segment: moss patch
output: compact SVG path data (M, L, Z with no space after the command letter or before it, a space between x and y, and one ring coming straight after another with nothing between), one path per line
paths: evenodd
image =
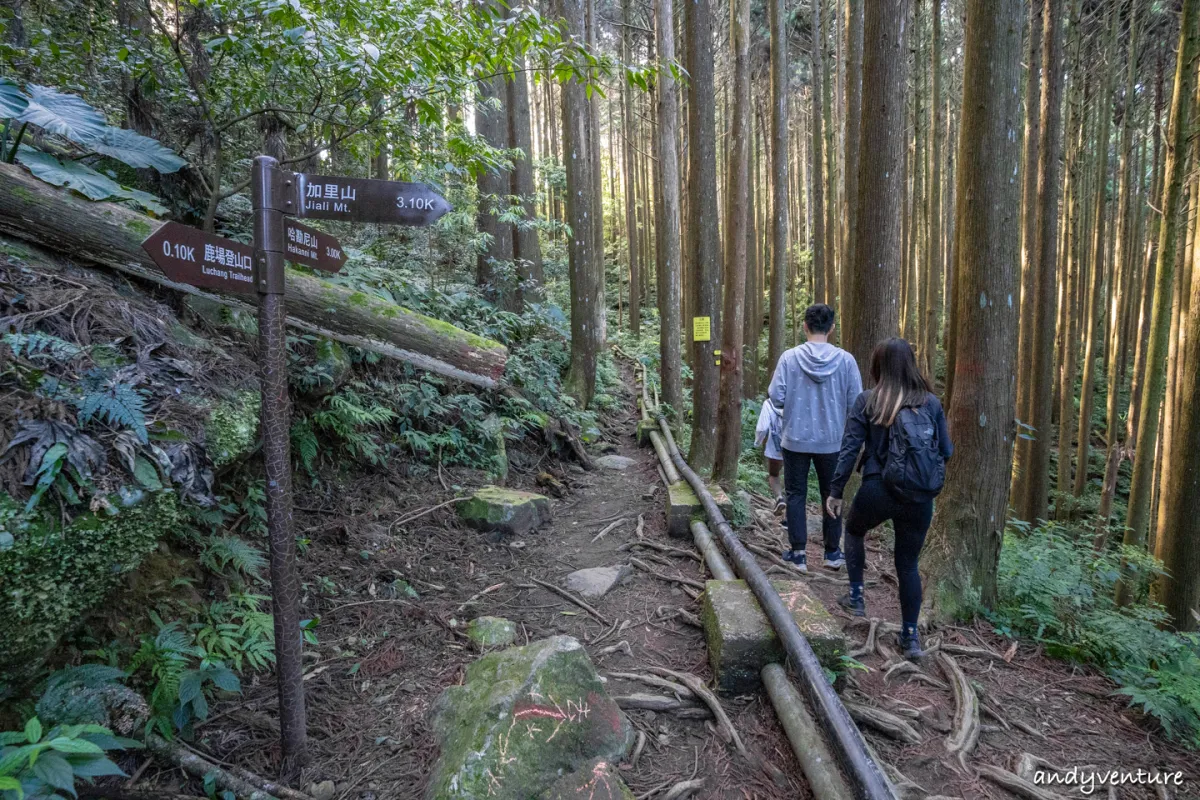
M239 459L251 450L257 440L260 405L260 398L257 392L245 391L237 394L234 399L221 401L213 408L205 428L205 439L206 449L215 466L220 467Z
M511 535L524 535L550 519L549 499L542 495L494 486L485 486L474 493L470 499L458 505L459 517L477 529Z
M18 538L13 547L0 553L0 675L0 700L8 696L37 670L46 654L117 586L122 576L136 568L146 554L155 548L158 541L184 522L173 492L160 492L143 504L122 509L114 516L89 514L79 517L62 532L30 532Z
M149 237L152 232L151 225L143 219L131 218L125 222L125 227L132 232L143 238Z

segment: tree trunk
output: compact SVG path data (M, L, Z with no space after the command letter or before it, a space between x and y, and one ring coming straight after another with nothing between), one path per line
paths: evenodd
M929 102L929 119L928 156L929 166L928 205L929 209L928 262L924 298L924 320L921 327L922 338L920 350L929 378L933 380L936 364L936 352L940 325L942 276L941 198L942 186L941 163L943 152L940 144L941 76L941 0L932 0L932 33L930 65L931 75Z
M904 141L903 114L905 89L906 27L895 22L907 18L907 0L874 0L866 4L864 19L864 53L861 143L859 157L859 182L858 221L860 229L871 233L860 240L856 249L858 263L854 270L854 290L855 326L850 339L850 351L857 359L865 385L870 382L867 370L870 352L878 341L897 334L899 321L895 300L899 289L901 226L899 214L903 190L901 175Z
M744 359L742 396L746 399L753 399L758 393L758 347L760 327L762 286L759 274L760 262L758 250L759 213L757 139L752 117L748 124L748 184L746 242L746 284L743 326L743 348Z
M788 104L787 17L783 0L769 0L770 28L771 131L768 142L767 160L770 168L771 208L771 278L769 302L769 332L767 374L772 374L786 348L785 308L787 287L789 222L789 189L787 149L788 139Z
M455 379L493 388L502 377L508 352L502 345L385 301L357 293L289 268L286 272L288 324L351 345L407 361L414 365ZM142 248L142 242L164 224L118 204L91 202L37 180L17 166L0 164L0 232L70 255L81 262L93 262L140 279L188 293L210 297L232 307L251 308L245 301L218 295L167 280Z
M730 41L733 58L732 108L728 164L729 174L726 219L724 289L718 418L719 425L714 477L731 489L736 488L742 434L741 403L743 388L743 352L749 209L750 146L751 142L749 52L750 0L732 0L730 7Z
M840 280L840 301L839 314L843 345L849 341L845 332L853 327L851 298L858 232L857 221L859 184L858 161L861 136L861 127L864 18L863 13L863 0L846 0L847 32L845 166L845 204L844 208L846 236L842 254L842 268Z
M824 128L822 91L824 67L824 52L821 19L822 0L813 0L812 5L813 16L810 53L812 75L811 98L811 177L812 261L813 289L812 302L817 303L825 302L826 295L825 278L825 263L829 256L826 239L825 220L825 209L826 177L824 173ZM780 157L786 159L786 137L783 146L778 151Z
M1140 34L1140 18L1136 2L1131 8L1130 38L1127 56L1127 72L1123 95L1121 152L1119 158L1118 201L1114 251L1119 261L1113 267L1114 278L1109 291L1111 302L1107 378L1106 419L1106 466L1099 511L1106 528L1111 515L1119 467L1125 456L1120 441L1119 397L1123 374L1121 368L1126 347L1124 319L1125 305L1128 301L1127 277L1133 268L1127 252L1130 235L1130 211L1133 145L1135 113L1135 88L1137 76L1137 57Z
M1063 80L1063 0L1044 0L1043 9L1041 69L1042 73L1037 152L1035 223L1031 245L1027 252L1029 269L1033 272L1032 293L1022 304L1021 317L1027 304L1032 306L1032 329L1029 336L1028 405L1026 412L1030 438L1018 438L1018 447L1023 453L1022 466L1027 475L1022 487L1026 494L1014 498L1020 518L1031 522L1047 518L1054 372L1054 357L1057 278L1057 226L1059 182L1058 170L1061 142L1061 99Z
M659 141L658 182L662 200L662 211L656 228L660 258L657 280L660 321L660 378L662 385L662 399L678 414L682 410L681 352L681 262L679 170L676 137L679 126L675 80L665 71L656 81L659 120L658 133ZM675 59L675 43L672 0L655 0L656 41L659 58L665 63L673 63Z
M1100 95L1100 119L1097 137L1097 174L1099 178L1096 194L1094 229L1084 331L1084 357L1077 436L1077 455L1073 495L1081 498L1088 479L1092 412L1095 387L1097 348L1101 343L1100 329L1103 304L1102 291L1105 277L1107 180L1107 172L1112 102L1112 70L1104 70L1102 89ZM1105 49L1105 62L1110 64L1116 51L1116 39L1120 18L1115 5L1110 7L1109 32Z
M837 205L834 131L837 127L832 113L831 92L831 79L824 52L827 47L827 38L824 34L825 28L821 28L820 47L822 51L821 91L822 95L825 168L825 185L823 191L825 210L825 236L824 279L825 295L821 301L836 307L837 282L838 226L835 220ZM814 8L819 12L824 4L822 0L814 0Z
M513 230L511 225L500 222L499 216L507 207L507 197L511 191L511 182L508 170L496 168L482 171L477 178L478 203L477 226L480 232L488 237L483 250L477 256L476 282L487 299L505 310L518 311L521 307L519 292L511 273L513 254ZM496 108L492 102L504 99L506 93L503 75L479 82L479 97L475 108L476 132L491 147L506 150L509 146L506 116L503 106Z
M592 139L591 113L583 84L573 77L562 86L563 124L563 149L567 186L566 197L567 205L566 214L570 232L567 249L571 299L571 362L564 388L585 408L590 404L595 394L596 365L603 334L603 255L597 251L594 225L595 175L593 151L599 144ZM568 34L582 41L586 40L585 10L582 3L571 0L560 0L560 11Z
M933 615L946 620L973 613L975 603L993 604L996 596L996 573L1006 515L1012 453L1018 311L1007 299L1019 290L1019 186L1012 178L1019 166L1020 145L1009 133L1018 127L1021 44L1021 0L967 0L967 23L964 40L963 111L959 136L956 228L959 241L955 279L959 282L956 376L948 419L955 438L955 459L937 506L922 565L932 595L927 601Z
M537 228L533 224L536 220L536 195L533 166L534 157L530 119L529 92L526 73L520 69L525 63L519 60L518 67L507 86L508 131L510 147L522 150L523 156L516 159L512 173L511 193L518 198L524 212L524 221L514 227L513 252L517 274L521 282L520 292L524 300L540 302L544 295L544 279L542 258Z
M640 281L636 202L636 186L633 136L635 131L630 87L622 81L620 95L623 126L621 138L625 189L625 211L628 271L630 286L629 298L630 330L635 337L640 335ZM622 60L627 64L632 62L629 40L630 36L628 27L621 27L621 46ZM630 0L622 0L622 17L627 26L631 19Z
M1200 0L1183 0L1180 22L1180 37L1170 116L1163 184L1157 259L1154 274L1154 296L1150 320L1150 333L1146 349L1144 387L1139 411L1135 453L1124 544L1138 548L1145 544L1150 518L1153 470L1155 458L1153 443L1158 439L1160 410L1165 392L1166 366L1177 244L1176 229L1187 159L1186 154L1196 77L1195 61L1200 50ZM1118 584L1117 597L1119 601L1128 600L1127 586Z
M715 460L718 395L720 376L714 351L720 349L722 327L720 316L721 257L714 211L717 207L712 30L711 0L695 0L686 4L688 72L690 77L688 106L689 124L689 261L692 271L693 315L709 319L709 340L692 341L694 379L692 433L689 463L697 472L710 473Z

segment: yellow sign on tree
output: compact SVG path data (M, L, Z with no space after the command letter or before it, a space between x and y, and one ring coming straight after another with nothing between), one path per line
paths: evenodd
M711 331L710 316L693 317L693 341L710 341L711 337Z

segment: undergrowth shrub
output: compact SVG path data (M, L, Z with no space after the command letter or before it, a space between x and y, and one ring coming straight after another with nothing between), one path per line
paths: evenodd
M1200 638L1193 634L1176 634L1162 628L1170 621L1161 607L1149 600L1148 583L1163 573L1161 564L1144 552L1124 546L1097 552L1090 531L1049 523L1030 531L1024 526L1015 527L1006 534L998 571L999 603L987 615L1001 635L1024 635L1042 644L1049 655L1096 665L1121 685L1117 692L1160 722L1167 734L1194 747L1200 746ZM1140 581L1134 588L1135 603L1119 607L1113 598L1123 559Z

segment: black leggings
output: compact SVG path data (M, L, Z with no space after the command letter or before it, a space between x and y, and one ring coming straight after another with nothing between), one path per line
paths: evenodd
M867 532L888 520L892 520L895 533L894 555L903 623L916 625L918 619L922 598L921 578L918 569L918 560L933 515L933 502L905 503L895 500L878 477L864 480L853 500L847 517L846 530L846 554L848 577L851 582L862 583L865 560L864 538Z

